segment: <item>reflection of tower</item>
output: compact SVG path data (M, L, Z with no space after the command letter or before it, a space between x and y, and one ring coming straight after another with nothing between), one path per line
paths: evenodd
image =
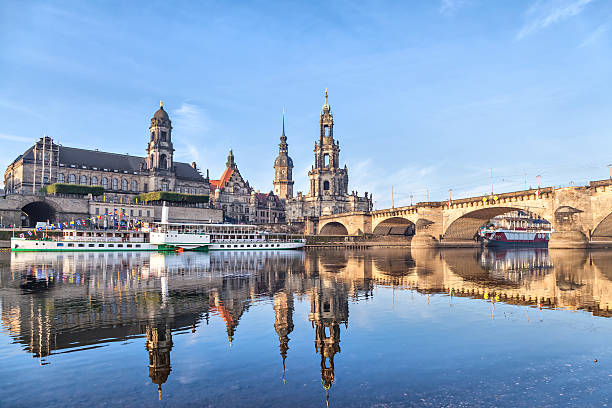
M149 354L149 375L153 383L158 385L159 398L161 401L162 384L166 382L171 371L170 358L170 352L173 346L171 330L166 326L161 326L155 327L147 324L146 331L146 348Z
M284 292L279 292L274 297L275 322L274 326L279 338L280 346L280 352L283 362L283 379L284 381L285 363L287 355L288 345L289 339L288 335L292 332L294 327L293 322L293 296Z
M231 298L226 302L221 299L221 294L216 290L211 292L210 297L211 304L210 306L210 310L219 314L219 315L225 322L229 345L231 347L234 339L234 335L240 319L245 309L243 300Z
M347 294L342 285L325 285L319 280L317 285L312 289L311 296L311 311L309 315L309 319L312 323L315 330L315 349L321 356L321 381L323 386L326 391L326 401L329 402L329 390L334 380L334 358L335 354L340 352L340 324L344 323L346 328L348 324L348 301Z

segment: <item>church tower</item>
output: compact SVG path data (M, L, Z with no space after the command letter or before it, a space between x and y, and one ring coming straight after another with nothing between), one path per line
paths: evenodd
M288 149L287 138L285 134L285 127L284 112L283 110L282 132L279 145L279 154L274 163L275 174L275 178L273 183L274 187L274 193L282 199L286 200L293 197L293 186L294 182L292 179L293 161L288 155Z
M333 134L334 126L333 115L328 100L327 89L325 92L325 100L320 117L320 130L319 141L315 143L314 153L315 155L315 161L312 169L308 174L310 181L310 189L309 196L313 197L326 196L342 196L346 194L348 187L348 172L347 168L340 168L339 157L339 143L334 140Z
M156 172L172 172L173 166L173 154L174 150L171 138L171 133L172 129L171 122L167 113L163 107L163 102L160 101L160 106L159 110L155 112L154 116L151 120L150 131L150 141L147 148L146 166L148 170L152 170Z

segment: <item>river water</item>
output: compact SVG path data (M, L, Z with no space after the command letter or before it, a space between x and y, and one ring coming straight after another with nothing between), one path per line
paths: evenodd
M612 397L612 251L484 250L467 249L443 250L382 249L362 251L318 250L314 251L185 253L179 254L137 253L0 253L0 406L91 406L305 407L514 406L606 406Z

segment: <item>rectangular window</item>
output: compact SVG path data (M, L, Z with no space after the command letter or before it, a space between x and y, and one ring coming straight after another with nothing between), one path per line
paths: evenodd
M57 243L57 247L62 247L65 245L62 243Z
M74 247L74 244L72 243L68 243L68 245L66 246L70 247Z

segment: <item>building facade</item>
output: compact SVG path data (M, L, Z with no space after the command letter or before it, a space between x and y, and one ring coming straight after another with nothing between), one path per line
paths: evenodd
M250 212L251 188L248 182L242 177L234 158L233 152L230 148L226 164L226 168L218 180L210 180L210 185L212 190L211 199L212 206L217 209L223 210L225 220L232 222L245 223L250 221Z
M285 221L285 208L284 203L277 195L272 192L267 194L256 192L242 176L235 161L234 152L230 149L226 165L226 169L218 180L210 180L210 185L213 190L211 197L212 206L217 209L223 210L225 220L230 222L245 223L279 223Z
M161 102L160 107L151 118L149 129L150 136L146 149L145 157L76 148L61 145L49 136L44 136L9 165L4 173L5 197L32 196L32 203L20 208L9 209L4 220L17 225L32 225L37 221L55 220L60 218L58 213L62 211L71 212L63 208L54 208L40 203L40 192L43 187L56 183L104 187L103 196L83 198L73 197L71 205L78 207L80 215L99 215L116 212L146 221L160 221L161 207L140 202L135 197L141 193L157 191L172 191L186 194L210 196L209 179L201 174L195 162L190 164L174 161L174 150L172 140L172 123ZM207 202L183 206L171 206L172 221L222 221L222 213L209 208Z
M320 135L314 146L314 164L308 174L310 182L310 192L304 196L300 191L295 198L288 198L286 205L286 216L288 221L298 221L308 217L317 217L331 214L356 211L370 211L372 207L372 197L366 192L362 198L355 192L348 193L348 166L340 167L339 153L340 151L339 142L334 139L334 121L326 90L324 103L320 116Z
M173 157L172 128L168 114L160 102L160 107L151 120L149 128L150 138L146 150L147 156L143 157L62 146L48 136L43 137L10 164L5 171L4 180L6 194L38 193L43 186L55 183L60 183L103 186L105 192L105 199L110 202L129 202L131 198L143 192L160 191L173 191L189 194L209 195L209 181L201 175L195 162L190 163L175 162Z

